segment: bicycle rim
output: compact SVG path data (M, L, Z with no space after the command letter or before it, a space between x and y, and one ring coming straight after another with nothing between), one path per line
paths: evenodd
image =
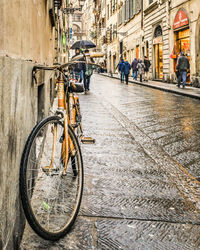
M74 150L69 152L69 158L66 173L67 174L63 175L63 166L62 146L64 139L64 129L63 124L59 121L61 117L53 116L42 120L33 130L29 137L25 147L21 163L20 176L20 190L22 202L25 214L28 221L33 230L42 237L49 240L57 240L65 235L69 231L77 216L80 206L82 196L83 184L83 169L82 158L78 142L71 128L69 126L69 136L72 142ZM52 153L53 149L53 143L55 146L55 155ZM51 160L53 167L47 168L47 166L51 166Z

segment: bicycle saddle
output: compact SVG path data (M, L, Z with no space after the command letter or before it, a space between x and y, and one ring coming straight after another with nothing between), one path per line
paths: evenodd
M76 81L70 81L69 87L68 90L69 92L80 93L84 92L84 88L83 84Z

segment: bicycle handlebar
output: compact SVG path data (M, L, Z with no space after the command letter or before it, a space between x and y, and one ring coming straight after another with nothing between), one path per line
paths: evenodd
M93 65L98 67L102 67L99 65L91 62L81 61L74 61L72 60L67 63L61 65L49 66L34 66L32 71L33 71L35 74L37 70L57 70L61 71L63 68L68 67L71 65L79 63L81 63Z
M105 54L101 53L94 52L93 54L89 55L85 54L81 54L73 57L70 61L66 63L61 65L49 66L34 66L33 69L33 74L37 73L36 72L36 70L57 70L62 71L62 69L69 66L74 64L81 63L93 65L98 67L102 67L100 65L90 62L88 62L88 55L89 57L89 58L100 57L101 57ZM77 61L81 59L81 60L83 59L84 61Z

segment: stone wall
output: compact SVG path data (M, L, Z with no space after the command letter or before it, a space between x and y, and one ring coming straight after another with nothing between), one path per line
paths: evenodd
M1 0L0 33L0 112L1 116L0 121L0 161L1 159L0 169L0 249L9 249L7 250L17 249L22 236L25 220L19 196L19 171L22 152L28 135L38 120L43 116L48 114L49 110L51 97L49 80L50 72L42 74L42 81L39 87L32 80L32 70L33 66L38 64L42 65L46 64L50 65L53 63L54 51L54 30L50 25L48 0L12 0L14 1Z

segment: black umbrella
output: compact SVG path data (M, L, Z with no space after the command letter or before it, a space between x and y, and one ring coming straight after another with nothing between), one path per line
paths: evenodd
M80 41L76 41L72 46L71 49L75 49L80 48L78 49L82 48L86 49L91 48L95 48L96 46L94 43L88 40L78 40Z

